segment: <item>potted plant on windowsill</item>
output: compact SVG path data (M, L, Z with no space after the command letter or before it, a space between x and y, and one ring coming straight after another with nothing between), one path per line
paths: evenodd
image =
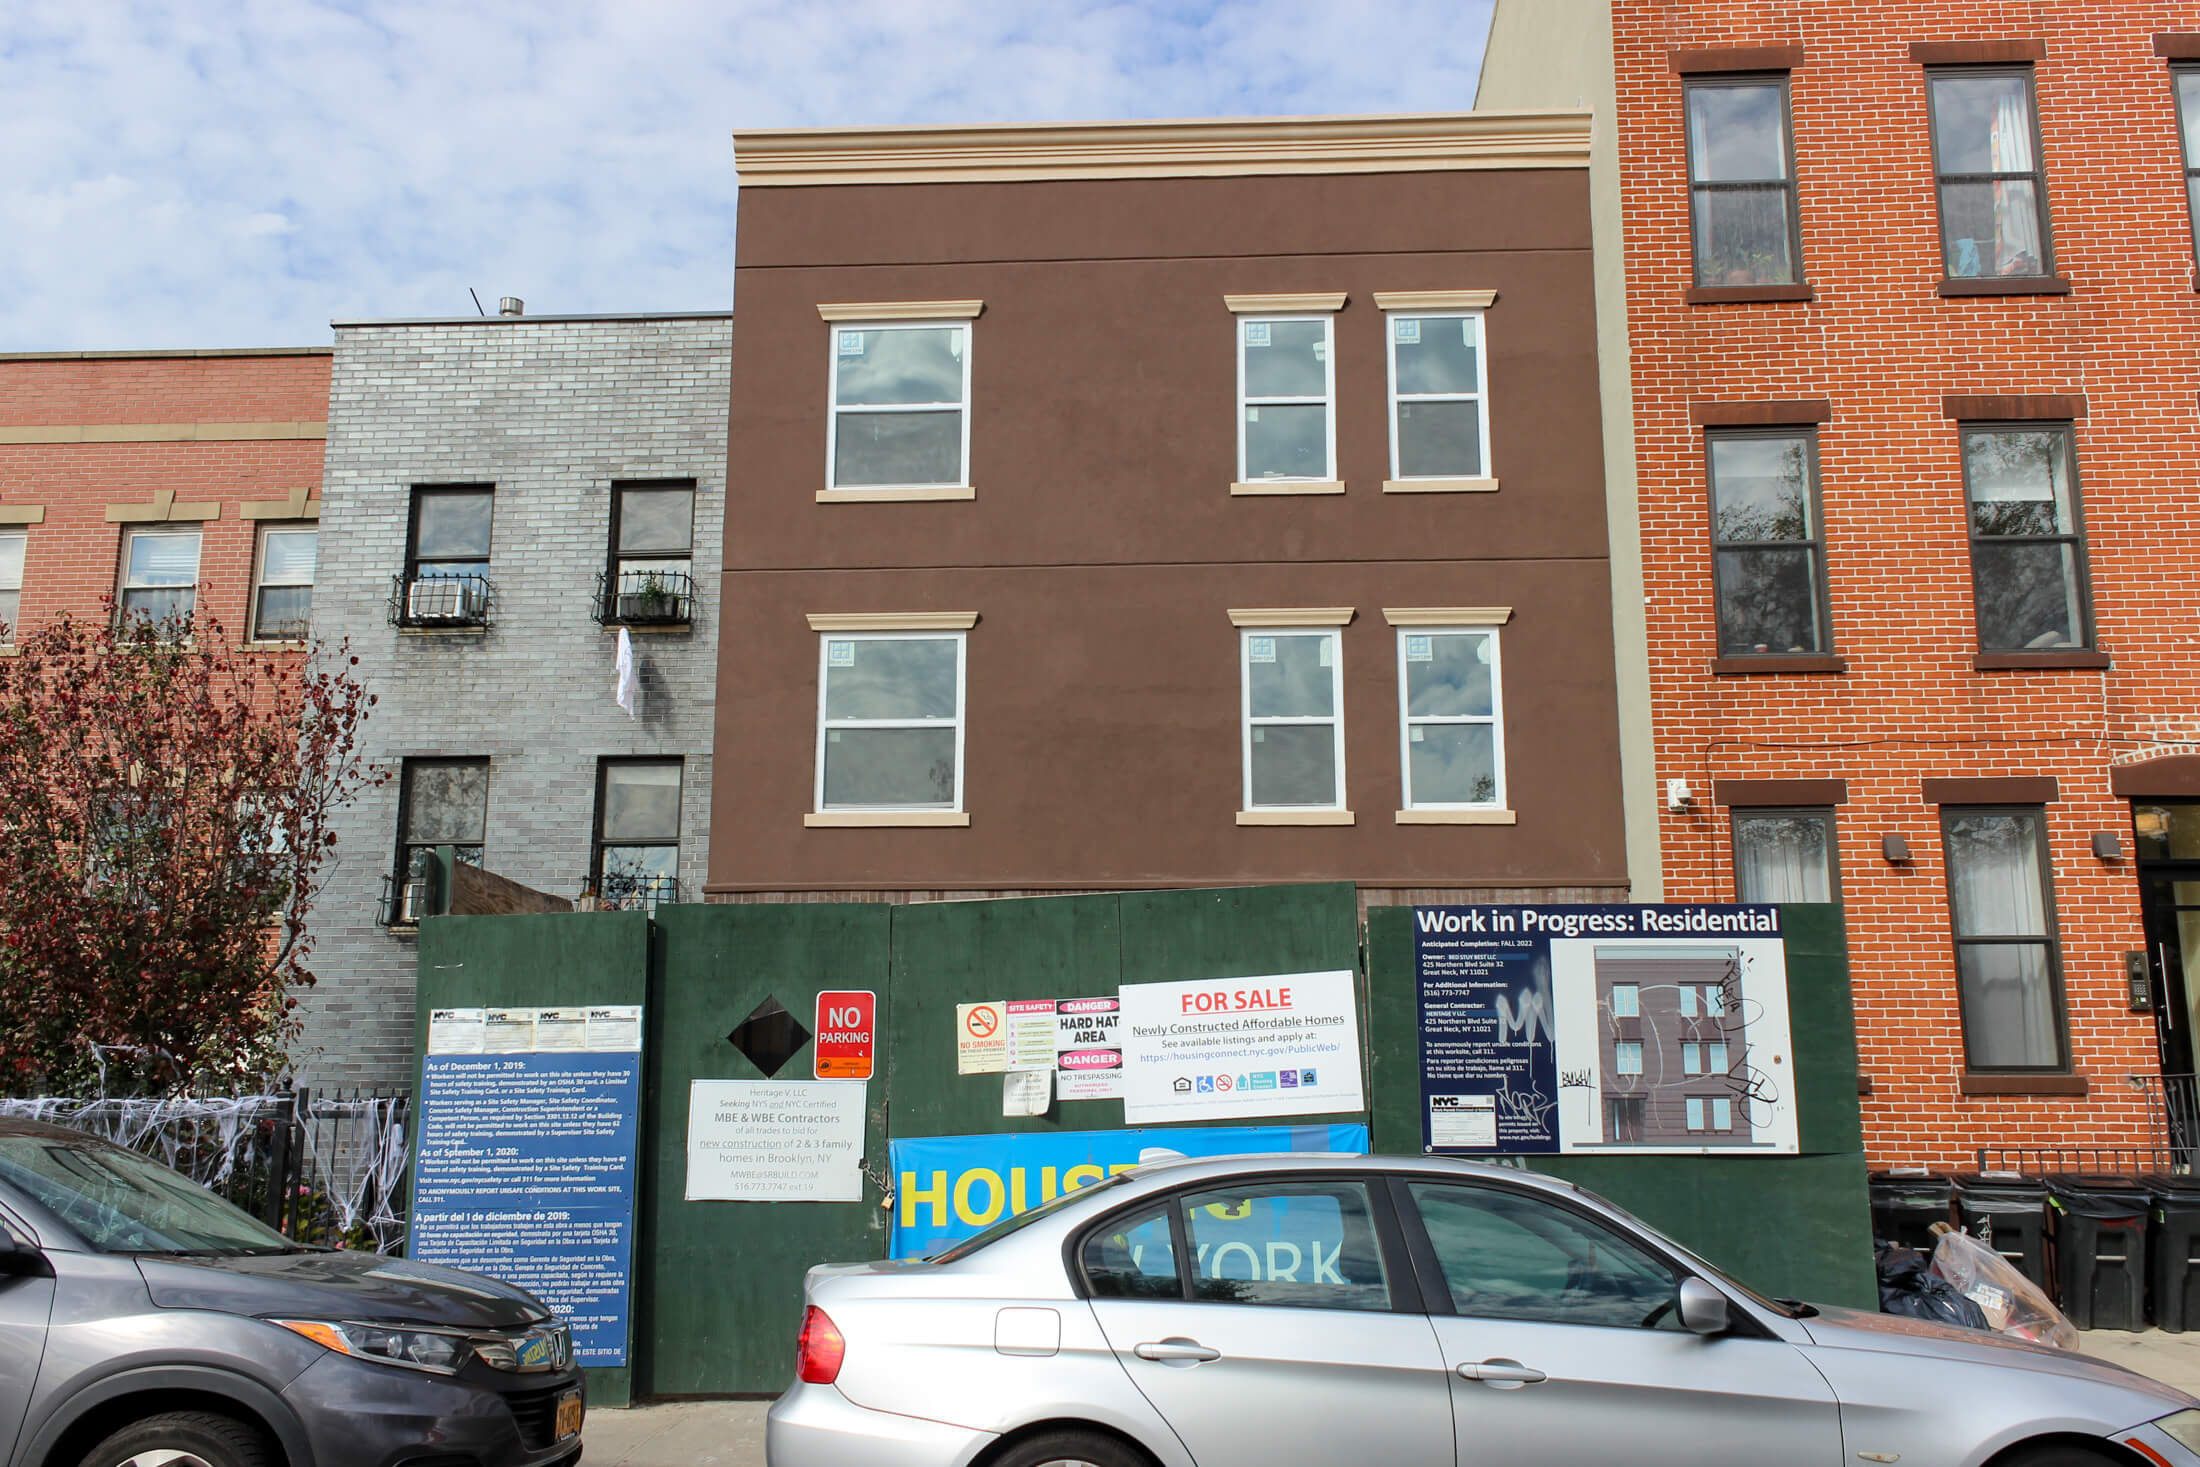
M659 623L683 620L682 599L663 574L652 571L644 575L639 586L631 591L622 589L618 599L620 620L631 623Z

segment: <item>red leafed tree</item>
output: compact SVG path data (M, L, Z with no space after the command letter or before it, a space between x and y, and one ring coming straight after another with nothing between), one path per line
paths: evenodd
M238 650L210 616L188 624L60 618L22 637L17 655L0 660L0 1092L80 1095L103 1083L110 1093L250 1088L279 1073L296 1028L294 991L312 982L306 921L332 843L329 817L379 777L362 763L355 741L373 700L357 680L349 650L319 649L310 660Z

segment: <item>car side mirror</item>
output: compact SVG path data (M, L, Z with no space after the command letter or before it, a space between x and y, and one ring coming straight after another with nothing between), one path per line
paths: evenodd
M1716 1335L1729 1328L1729 1302L1725 1295L1701 1278L1689 1277L1682 1280L1678 1288L1677 1305L1680 1322L1687 1329L1700 1335Z

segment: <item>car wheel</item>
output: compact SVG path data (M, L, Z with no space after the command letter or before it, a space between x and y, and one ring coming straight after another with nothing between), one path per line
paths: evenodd
M1071 1430L1045 1433L1019 1442L992 1460L991 1467L1153 1467L1152 1460L1141 1451L1114 1437L1098 1433Z
M278 1460L263 1434L235 1418L204 1412L172 1412L150 1417L118 1430L97 1445L82 1460L81 1467L274 1467Z
M2030 1447L2017 1447L1994 1461L1991 1467L2115 1467L2119 1459L2105 1452L2099 1452L2084 1446L2057 1442L2052 1442Z

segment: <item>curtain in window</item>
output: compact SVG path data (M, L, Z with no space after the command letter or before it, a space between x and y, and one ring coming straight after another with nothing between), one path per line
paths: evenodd
M1949 820L1947 827L1950 890L1954 908L1967 1049L1971 1064L1986 1067L2046 1067L2062 1063L2061 1042L2054 1012L2048 943L1964 941L1984 937L2045 937L2048 932L2036 820L2015 814L1978 814Z
M1822 902L1831 900L1826 843L1827 826L1823 820L1806 816L1752 816L1736 818L1734 829L1739 899L1751 903Z
M1997 268L2000 274L2033 274L2043 269L2037 198L2031 181L1994 183L1994 221ZM2034 168L2029 111L2022 88L2013 87L2003 93L1995 112L1989 140L1991 166L1996 173L2032 172Z

